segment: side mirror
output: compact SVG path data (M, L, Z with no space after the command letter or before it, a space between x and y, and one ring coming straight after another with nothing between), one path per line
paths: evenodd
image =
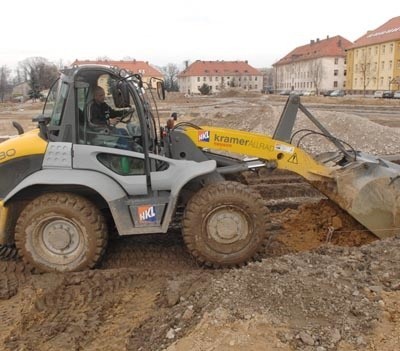
M40 130L40 134L44 139L48 139L48 131L47 126L51 119L50 117L45 117L45 116L41 114L33 118L32 119L33 122L38 122L39 130Z
M157 93L158 96L160 98L158 99L165 100L165 91L164 82L162 81L157 81L156 85Z

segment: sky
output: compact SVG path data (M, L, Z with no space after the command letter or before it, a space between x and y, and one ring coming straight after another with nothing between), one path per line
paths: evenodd
M11 69L15 69L20 61L30 57L43 57L56 64L68 65L76 59L86 59L95 60L100 57L118 60L127 58L146 61L160 67L173 63L183 68L183 61L210 60L247 60L250 65L256 68L269 67L298 46L306 45L313 39L323 39L339 35L351 41L355 41L369 30L373 30L399 14L393 12L396 8L400 10L398 0L385 0L382 4L363 1L339 0L332 1L306 0L267 1L263 0L230 1L222 0L97 0L70 0L66 1L44 0L3 0L1 5L0 38L0 66L6 65Z

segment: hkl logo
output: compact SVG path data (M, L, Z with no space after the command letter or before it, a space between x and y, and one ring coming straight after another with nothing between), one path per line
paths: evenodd
M199 131L198 134L198 141L207 142L211 141L210 140L210 131Z
M139 221L141 223L151 223L156 222L156 216L155 207L152 205L144 205L146 206L142 206L138 207L138 211Z

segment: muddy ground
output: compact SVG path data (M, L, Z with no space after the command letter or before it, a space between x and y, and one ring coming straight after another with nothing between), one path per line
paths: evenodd
M217 270L200 267L185 250L178 225L174 225L167 234L112 239L104 258L96 270L65 274L31 274L21 261L12 257L7 261L0 261L0 312L2 323L0 334L0 350L166 350L170 351L253 350L316 350L368 350L390 351L399 349L400 341L400 236L385 240L378 240L350 217L295 175L286 173L262 171L244 174L245 181L264 196L271 211L271 236L264 253L253 263L237 269ZM327 100L304 98L303 103L310 106L321 121L333 132L359 149L376 154L399 154L400 133L397 127L400 118L398 102L344 98ZM179 121L223 126L271 134L285 102L281 97L263 96L230 90L218 98L186 98L177 94L170 94L165 102L159 104L162 121L173 111L178 111ZM9 124L15 117L26 129L31 126L30 117L39 111L39 104L2 106L0 113L1 135L16 134ZM320 139L305 141L302 147L311 153L329 149L331 145ZM301 128L310 126L304 116L300 116L297 126ZM363 105L365 111L377 108L375 113L363 114Z

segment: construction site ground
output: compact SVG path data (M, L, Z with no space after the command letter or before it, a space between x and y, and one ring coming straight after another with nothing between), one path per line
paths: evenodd
M186 251L181 236L179 221L174 222L167 234L126 237L121 238L112 236L104 258L96 269L84 272L32 274L22 262L11 254L8 260L0 261L0 350L84 350L201 351L338 350L387 351L400 350L400 236L379 241L367 230L295 174L264 170L242 174L243 181L260 192L266 200L271 212L271 236L264 253L252 263L235 269L215 269L200 267ZM302 97L302 102L329 131L356 149L378 155L399 155L400 135L400 100L344 97L340 98ZM162 125L171 112L178 112L178 120L203 125L214 125L272 135L286 100L281 96L263 95L236 90L226 90L218 96L188 97L171 92L165 101L158 103ZM0 135L7 137L17 134L10 121L17 120L26 130L35 127L30 119L40 113L42 102L21 104L0 104ZM302 139L300 146L311 154L331 150L330 142L320 136ZM300 113L294 129L313 128L306 117Z

